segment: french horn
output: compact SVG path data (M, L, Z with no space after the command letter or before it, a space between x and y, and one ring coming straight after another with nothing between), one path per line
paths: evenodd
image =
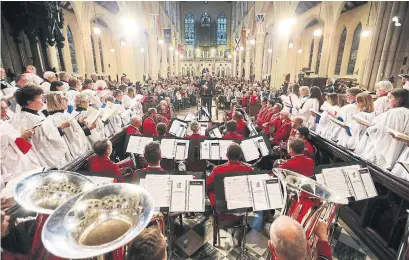
M25 177L16 184L13 191L13 197L18 204L27 210L43 214L49 215L59 206L72 197L80 193L91 189L96 186L92 180L80 174L73 172L57 170L50 170L52 171L41 172Z
M314 230L316 225L320 219L329 225L335 222L337 214L337 209L339 205L344 205L348 203L347 199L341 197L335 192L313 180L300 174L287 170L274 168L273 172L279 179L283 189L284 199L284 205L281 214L289 216L301 224L305 231L308 244L308 254L307 259L316 259L316 245L318 241L316 236L314 234Z
M68 200L54 211L47 220L42 231L41 237L45 248L55 256L70 259L81 259L90 258L103 255L107 253L112 252L126 245L134 239L148 224L151 220L154 213L154 202L152 196L144 189L136 185L121 183L117 183L95 188L77 195Z

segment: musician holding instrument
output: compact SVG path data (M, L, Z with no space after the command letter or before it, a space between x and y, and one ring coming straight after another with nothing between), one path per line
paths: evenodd
M307 177L314 177L314 161L310 158L304 155L305 145L304 141L298 138L293 137L288 140L288 152L292 159L283 162L278 168L289 170L303 175Z
M165 238L157 226L148 227L141 232L131 243L127 257L127 260L167 260L167 249L166 251L167 246Z
M243 135L239 134L236 132L237 128L237 122L233 120L231 120L226 123L226 132L223 136L222 138L224 139L228 139L241 140L243 139Z
M246 122L243 118L243 114L241 112L237 111L236 110L233 114L233 120L236 121L237 125L237 130L236 130L238 134L243 135L244 135L246 127Z
M140 131L140 127L142 126L142 117L138 115L135 115L131 117L130 121L130 125L127 127L126 134L131 135L142 135Z
M270 260L304 260L307 256L307 248L308 246L305 232L300 223L289 217L282 215L273 222L270 228L270 239L268 242L269 249L273 256ZM332 260L331 251L328 241L328 227L325 222L319 221L315 227L314 233L318 238L317 249L317 260Z

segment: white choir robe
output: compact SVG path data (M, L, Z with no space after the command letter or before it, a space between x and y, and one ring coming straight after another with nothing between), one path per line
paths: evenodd
M386 96L382 96L384 97L378 97L374 102L374 107L375 115L377 116L381 114L382 113L386 112L388 109L388 97Z
M26 75L28 79L28 83L32 83L38 86L44 81L42 78L33 73L24 73L24 75Z
M91 144L93 144L97 142L98 141L104 140L106 137L104 127L104 125L100 118L99 118L95 121L96 127L90 131L91 133L91 135L87 136L88 139ZM79 121L83 120L84 119L88 116L88 111L86 110L82 110L84 111L79 111L79 115L75 118ZM72 113L78 113L78 111L76 111Z
M29 156L35 156L42 167L55 167L60 168L64 166L72 160L72 157L64 140L55 126L45 119L41 112L39 116L25 111L20 112L15 114L13 118L10 122L19 132L32 128L43 120L44 120L39 127L35 128L33 137L31 139L31 143L33 146L30 151L25 155Z
M340 107L337 105L333 106L328 103L325 101L321 107L321 109L323 112L321 113L321 117L319 123L317 124L315 132L319 135L324 138L327 138L328 132L328 128L330 127L331 123L330 119L328 117L331 115L327 114L330 112L334 114L338 114L339 112Z
M21 135L8 121L4 121L0 120L0 140L1 148L0 154L1 176L2 180L6 183L12 179L18 176L22 173L33 169L41 167L36 156L34 154L28 155L30 151L26 154L23 154L14 141Z
M49 82L45 81L43 82L42 82L40 86L44 91L44 93L49 93L50 91L51 84Z
M359 112L359 111L355 103L353 104L348 104L340 108L337 117L341 117L343 122L348 125L352 119L353 121L352 116ZM338 141L340 135L345 129L333 122L330 122L330 126L328 129L328 137L327 139L334 141Z
M112 116L107 119L108 121L107 125L106 123L105 126L105 133L107 136L111 136L118 132L122 130L122 120L120 116L119 115L117 116Z
M397 163L396 162L392 169L391 174L406 180L409 181L409 173L401 164ZM399 157L397 161L398 162L403 162L407 164L409 164L409 146L406 146L406 147L402 153Z
M339 145L343 146L348 149L353 150L356 148L357 143L359 143L360 139L362 139L365 134L365 132L368 127L357 122L357 121L353 119L351 120L350 120L348 124L349 128L350 128L351 136L348 135L346 129L342 129L342 130L339 136L338 143ZM370 122L372 122L375 117L375 113L357 112L359 113L355 114L357 116Z
M75 118L71 120L72 116L74 116L67 113L59 112L48 116L46 120L50 122L56 127L60 126L64 121L70 121L70 126L63 129L64 135L62 136L66 143L70 152L72 157L76 159L87 152L91 150L91 146L84 132L79 124Z
M318 111L320 107L319 105L319 101L315 98L303 98L300 103L299 105L300 107L298 111L298 116L302 116L304 123L304 125L310 129L314 130L315 128L315 118L310 110L311 109Z
M374 118L372 126L368 127L365 134L367 137L361 139L356 148L355 153L385 169L391 169L405 147L405 143L399 141L392 138L392 136L387 131L387 127L402 133L409 133L409 109L402 107L396 108L390 109L386 112Z
M77 92L79 91L69 89L66 93L65 91L65 95L68 100L68 104L73 106L74 108L75 106L75 99L76 95L80 93L81 92Z
M130 109L132 109L132 113L130 114L134 115L138 115L142 117L144 113L143 112L143 107L141 102L139 101L138 100L133 108Z
M132 97L131 99L128 95L124 95L123 98L122 102L123 106L125 109L129 109L130 108Z

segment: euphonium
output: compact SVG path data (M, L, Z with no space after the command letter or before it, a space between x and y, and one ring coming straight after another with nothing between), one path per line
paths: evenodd
M273 172L279 179L285 194L284 205L281 213L294 219L302 225L306 233L306 237L309 243L307 259L316 259L316 249L317 239L313 232L316 225L320 219L327 223L329 225L335 221L337 213L337 206L349 203L346 198L342 198L333 191L319 184L312 179L296 173L287 170L274 168Z
M98 187L78 195L72 198L56 209L47 220L43 229L41 238L46 249L55 256L72 259L84 259L103 255L112 252L125 246L135 238L148 224L151 220L154 213L154 202L152 196L144 189L136 185L120 183Z

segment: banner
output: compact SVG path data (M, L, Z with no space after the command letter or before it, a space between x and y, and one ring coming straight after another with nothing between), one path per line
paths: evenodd
M246 45L246 39L247 41L246 36L246 29L243 28L242 31L242 39L243 45Z
M236 44L235 49L237 52L240 48L240 38L236 38L235 41Z
M264 26L263 28L264 22L265 14L257 14L256 17L257 30L257 34L263 34L264 32Z
M172 38L171 29L164 29L164 37L165 43L171 43Z

